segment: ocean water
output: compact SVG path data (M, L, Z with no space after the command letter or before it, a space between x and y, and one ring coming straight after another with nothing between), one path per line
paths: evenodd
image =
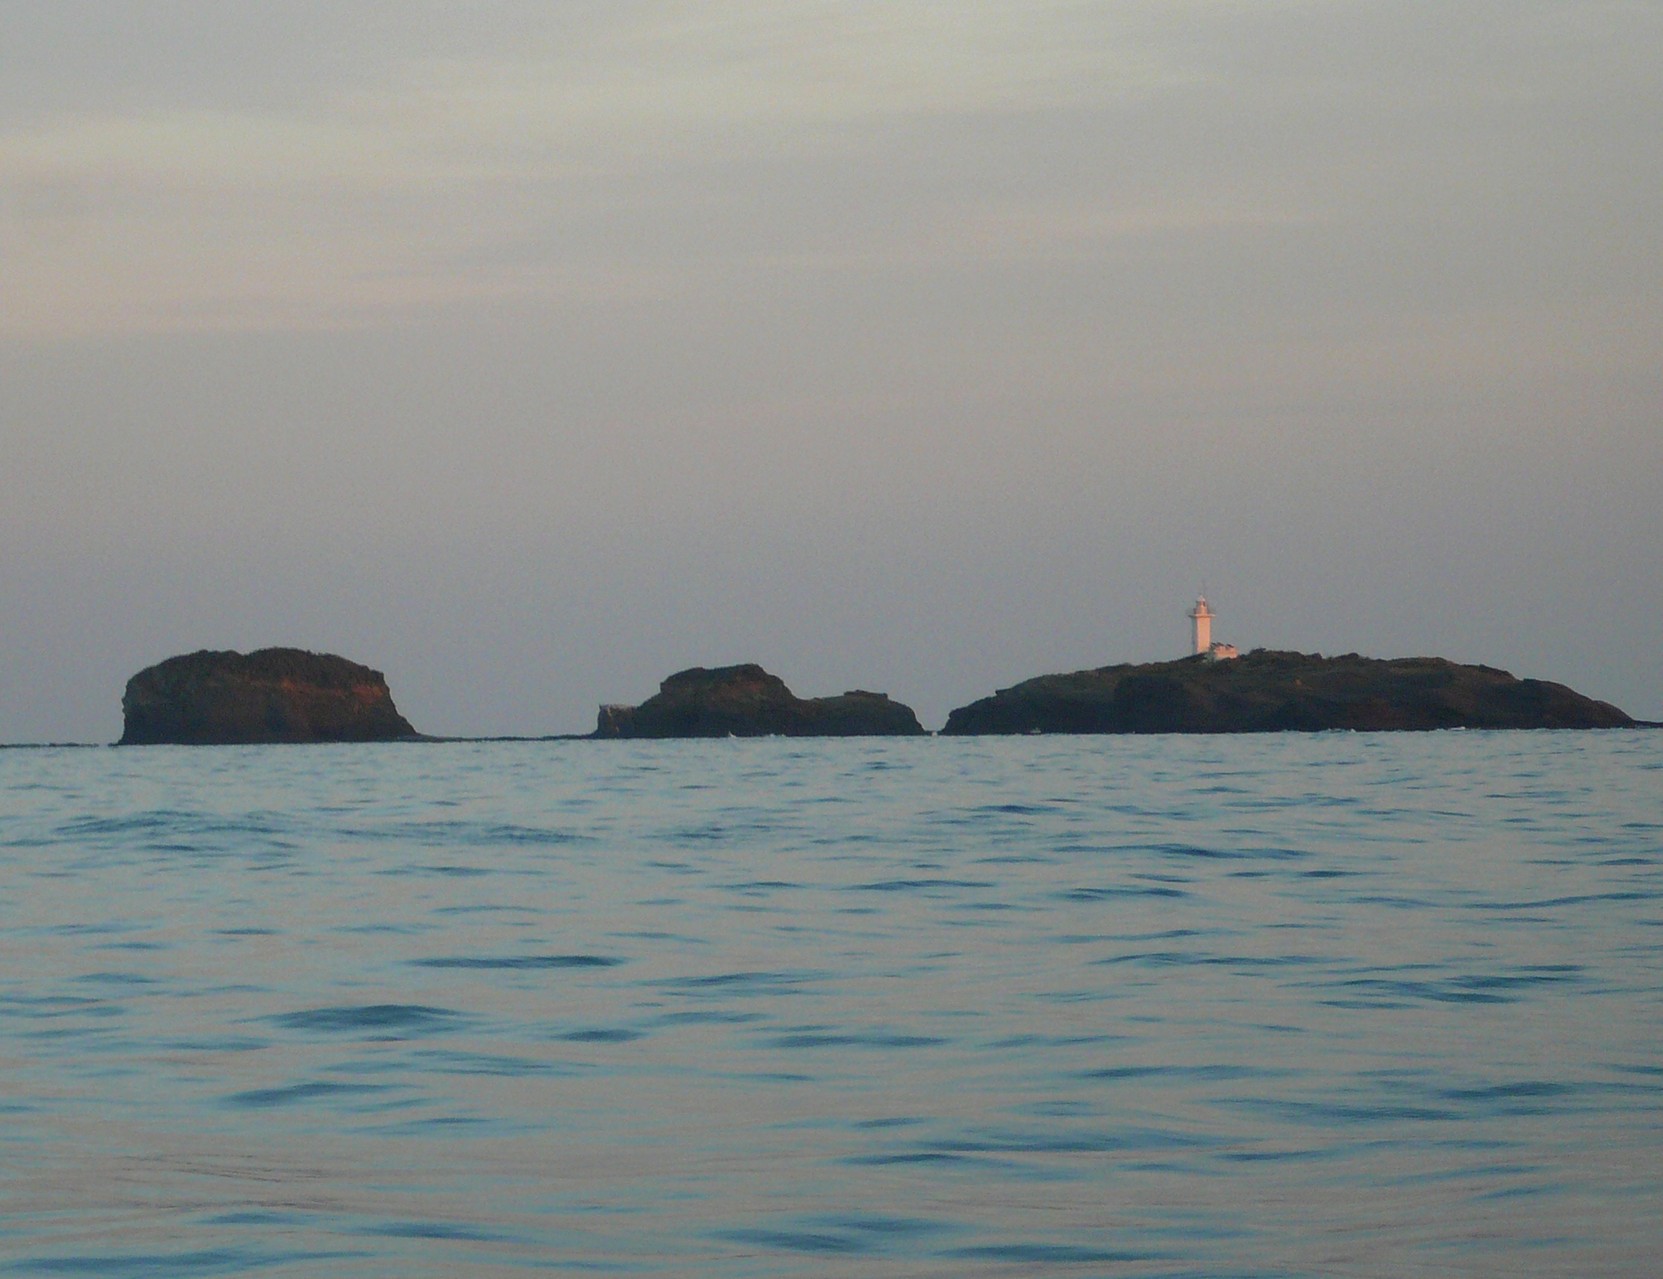
M515 1276L530 1273L677 1276L1249 1276L1642 1275L1663 1272L1663 732L1218 736L0 750L0 1276Z

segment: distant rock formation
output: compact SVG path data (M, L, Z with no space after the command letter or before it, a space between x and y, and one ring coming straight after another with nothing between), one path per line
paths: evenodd
M383 674L340 657L287 648L270 648L244 655L234 652L205 650L164 660L130 678L123 697L124 731L119 744L224 744L391 740L418 736L395 708Z
M1428 657L1378 661L1353 654L1337 657L1259 650L1229 661L1210 661L1205 653L1169 662L1117 666L1032 679L950 712L944 734L1096 733L1205 733L1274 731L1577 728L1631 727L1634 721L1616 707L1583 696L1559 684L1515 677L1504 671Z
M679 738L737 736L880 736L919 735L924 732L912 710L883 694L854 690L837 697L802 699L794 696L782 680L753 663L712 669L694 668L674 674L662 682L659 692L639 706L602 706L594 738Z

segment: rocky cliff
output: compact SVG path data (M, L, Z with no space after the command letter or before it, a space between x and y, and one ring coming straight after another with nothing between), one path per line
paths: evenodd
M339 657L285 648L272 648L249 653L203 651L167 659L130 678L122 700L125 728L119 744L210 744L390 740L417 736L413 728L396 709L382 673Z
M594 736L600 738L672 738L737 736L853 736L918 735L924 732L912 710L883 694L855 690L836 697L805 699L794 696L784 682L754 663L713 669L691 668L664 679L658 693L638 706L602 706Z
M1550 682L1516 678L1505 671L1433 658L1380 660L1351 655L1337 657L1259 650L1233 660L1213 661L1202 655L1163 663L1124 665L1032 679L950 712L944 734L1081 733L1186 733L1271 731L1580 728L1633 726L1623 711Z

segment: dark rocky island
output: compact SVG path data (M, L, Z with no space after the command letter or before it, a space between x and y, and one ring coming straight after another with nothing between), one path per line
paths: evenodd
M1583 696L1559 684L1516 677L1502 670L1432 658L1377 660L1353 654L1337 657L1259 650L1231 660L1213 660L1206 653L1168 662L1117 666L1032 679L950 712L944 734L1097 733L1205 733L1274 731L1589 728L1632 727L1635 722L1615 707Z
M170 658L130 678L123 697L124 731L119 744L245 744L249 743L379 741L413 738L418 735L394 706L383 674L337 656L286 648L269 648L245 655L227 651L203 651Z
M855 690L836 697L804 699L794 696L782 680L753 663L712 669L691 668L664 679L658 693L638 706L602 706L594 738L679 738L739 736L883 736L920 735L924 731L912 710L883 694Z

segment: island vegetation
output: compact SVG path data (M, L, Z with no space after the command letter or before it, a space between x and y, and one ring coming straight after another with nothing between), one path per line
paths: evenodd
M1588 698L1554 682L1517 678L1504 670L1428 657L1394 660L1259 650L1220 661L1205 652L1169 662L1118 665L1030 679L950 712L944 734L1096 733L1230 733L1271 731L1595 728L1630 727L1635 722L1614 706Z
M696 667L672 675L662 682L658 693L638 706L602 705L594 738L659 738L785 736L916 736L925 733L912 709L881 694L854 689L839 696L806 699L795 696L781 679L753 663L711 669Z

